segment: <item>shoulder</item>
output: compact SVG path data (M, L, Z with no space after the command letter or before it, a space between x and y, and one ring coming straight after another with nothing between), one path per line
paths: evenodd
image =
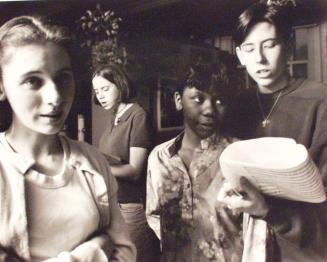
M67 137L65 137L66 142L67 141L71 148L74 152L78 152L82 154L82 155L87 154L85 155L94 154L101 154L99 150L95 147L86 142L74 140Z
M109 164L104 155L95 147L85 142L77 141L63 136L63 139L68 145L70 152L69 162L76 168L92 176L86 176L86 178L91 180L94 185L94 189L93 193L96 194L100 193L100 196L103 192L103 185L105 185L109 199L117 193L118 187L115 177L111 173Z
M141 106L136 103L134 103L128 110L125 117L123 116L125 119L132 122L147 121L147 114L145 110Z
M145 115L146 115L146 112L139 104L135 103L131 106L131 113L135 115L140 115L138 114Z
M92 169L95 169L99 171L103 171L105 166L109 165L108 164L104 155L95 147L85 142L79 141L74 140L64 136L64 140L68 143L70 151L70 161L76 161L80 163L81 165L85 165Z
M149 162L152 161L156 160L156 159L160 158L160 156L164 154L169 155L169 149L172 147L176 140L176 137L173 137L175 138L169 140L154 147L150 154L149 155Z
M321 89L325 90L327 87L327 85L323 83L314 81L307 79L305 79L302 84L303 87L307 87L317 89Z
M299 81L299 84L295 90L291 94L291 96L294 96L305 99L323 100L327 100L327 85L326 85L322 83L306 79L298 79L295 81Z

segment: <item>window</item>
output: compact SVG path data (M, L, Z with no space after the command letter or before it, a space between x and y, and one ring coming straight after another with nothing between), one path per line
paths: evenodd
M320 38L320 29L318 25L306 25L304 26L299 26L294 28L294 36L293 51L289 61L289 70L291 75L295 77L302 77L307 78L318 81L321 81L321 56L320 45L321 47Z
M176 110L175 106L174 97L174 93L176 82L177 82L175 78L168 77L164 77L160 76L158 80L157 99L157 109L156 107L157 115L157 127L158 131L166 131L179 130L183 128L183 118L181 113Z

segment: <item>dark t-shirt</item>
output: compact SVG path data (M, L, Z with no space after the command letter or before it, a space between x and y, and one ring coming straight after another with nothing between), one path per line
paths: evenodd
M118 159L117 163L124 164L129 164L129 153L130 147L138 147L150 149L149 131L146 114L143 108L137 104L133 104L120 118L120 120L116 126L114 123L115 116L113 115L109 117L107 126L99 141L99 149L106 155ZM118 194L118 201L121 203L139 203L144 201L145 197L145 189L146 167L145 167L141 177L138 181L133 181L122 178L117 178L119 187Z
M248 89L235 100L235 106L227 113L226 124L231 132L236 136L242 139L248 139L267 136L292 138L298 143L305 145L313 159L319 168L327 190L327 85L303 79L294 79L284 90L272 111L272 107L278 98L279 92L267 95L259 94L259 101L256 89ZM327 202L316 204L283 200L265 197L270 209L265 219L273 230L277 241L271 261L327 261L326 235L320 232L326 232L327 224ZM269 124L264 127L261 122L266 118L270 111Z
M293 79L289 85L281 94L275 106L272 110L274 104L279 95L279 92L271 94L259 94L260 103L258 100L256 89L250 89L245 92L235 99L235 104L231 112L229 112L226 119L229 131L235 136L241 139L248 139L260 137L285 137L292 138L298 143L305 145L308 149L313 159L320 168L327 162L327 86L323 84L303 79ZM264 119L270 112L269 123L265 128L262 124ZM264 110L264 114L260 111Z

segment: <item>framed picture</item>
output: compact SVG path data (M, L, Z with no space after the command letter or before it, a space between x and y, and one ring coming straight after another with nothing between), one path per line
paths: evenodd
M157 125L158 131L164 131L179 130L183 128L183 118L181 112L178 112L175 107L174 96L175 85L177 84L177 80L175 78L163 77L162 76L158 78L157 98L156 102L157 106Z

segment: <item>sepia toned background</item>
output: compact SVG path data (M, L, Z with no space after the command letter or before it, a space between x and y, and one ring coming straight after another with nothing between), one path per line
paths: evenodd
M74 30L78 27L76 21L87 11L95 8L96 3L100 3L102 8L113 10L122 20L120 28L120 44L123 48L128 70L133 83L138 92L137 100L148 112L151 120L153 136L156 144L171 138L180 131L182 125L181 118L175 110L172 98L174 86L179 76L190 62L203 63L211 62L222 57L226 58L237 67L235 78L239 79L240 86L235 87L236 93L239 88L245 88L253 84L242 67L238 63L234 52L235 48L232 37L238 15L248 6L257 1L249 0L110 0L104 1L70 0L50 0L46 1L0 1L0 24L15 15L32 14L45 15L58 21ZM321 82L327 83L327 0L297 0L296 10L293 14L295 23L294 33L293 53L289 60L289 70L292 75L308 78ZM103 131L106 124L107 112L92 103L92 89L90 83L89 61L86 53L81 68L81 73L78 77L78 90L76 102L64 130L70 137L83 139L97 146L99 136Z

